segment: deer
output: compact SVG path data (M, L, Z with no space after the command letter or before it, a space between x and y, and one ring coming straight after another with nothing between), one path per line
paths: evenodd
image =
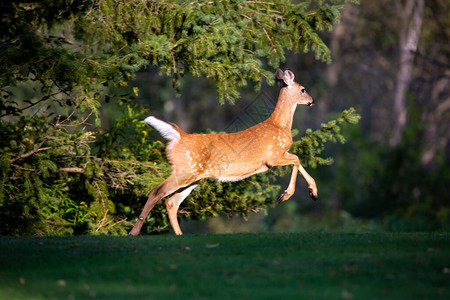
M203 134L190 134L185 132L174 123L166 122L152 116L147 117L144 121L156 129L168 142L166 149L167 157L171 165L172 172L168 178L152 189L141 213L129 234L133 236L138 235L146 218L157 202L164 198L168 197L165 203L169 220L175 235L183 235L177 219L177 213L181 203L198 185L199 180L210 178L224 182L239 181L258 173L264 172L275 166L281 166L294 165L288 187L279 197L275 203L279 204L287 200L294 194L297 175L299 171L308 184L309 195L314 201L318 201L318 191L315 181L302 166L298 157L288 152L293 142L291 134L294 113L298 104L310 106L316 102L307 92L304 87L294 81L295 77L293 71L277 69L274 77L280 88L279 96L274 110L268 119L242 131L231 133Z

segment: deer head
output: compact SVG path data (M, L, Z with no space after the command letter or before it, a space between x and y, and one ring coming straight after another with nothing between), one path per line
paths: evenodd
M313 98L308 94L303 86L299 84L294 81L295 77L294 73L289 70L283 71L278 68L275 74L276 80L281 89L285 88L288 89L288 94L290 95L289 99L293 99L296 104L301 104L309 106L313 105L315 102Z

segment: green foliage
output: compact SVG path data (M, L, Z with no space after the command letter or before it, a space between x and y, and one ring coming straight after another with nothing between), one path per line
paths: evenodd
M319 60L330 61L330 52L319 36L319 31L330 30L333 23L338 21L343 1L312 3L308 1L296 4L284 0L270 1L223 1L205 2L179 1L101 0L53 1L47 0L36 2L1 1L0 6L0 176L0 234L16 235L33 234L37 235L96 234L125 234L140 210L150 190L168 176L171 170L164 153L164 144L156 139L149 127L141 122L145 115L145 110L132 104L133 95L119 89L127 86L136 71L150 64L171 76L175 87L186 72L215 80L220 100L233 102L238 96L237 89L250 81L260 85L264 79L272 77L266 66L275 68L285 60L285 51L307 52L313 51ZM202 218L219 214L247 216L249 212L271 207L278 188L272 181L272 176L258 175L237 184L202 181L201 192L194 192L182 208L186 216ZM330 161L317 157L327 140L342 140L339 130L339 123L352 121L352 113L324 126L320 132L310 132L296 144L298 154L308 159L311 165ZM101 128L100 104L112 102L120 104L123 113L110 128ZM144 232L160 232L168 226L164 207L157 204L143 228ZM139 93L136 87L130 87L134 94Z
M125 85L137 70L148 63L157 66L166 74L173 77L175 86L185 72L213 79L217 83L219 99L233 101L238 97L237 87L246 85L249 80L260 84L263 78L271 78L272 74L263 68L263 62L276 69L285 59L285 51L307 52L313 51L318 59L330 61L329 50L317 33L331 28L333 23L338 22L343 1L336 1L316 7L309 2L294 4L287 0L265 1L217 1L213 2L171 1L110 0L65 2L61 0L55 3L49 0L30 4L9 2L2 2L2 21L1 33L4 47L0 47L0 79L7 87L29 79L41 82L41 93L55 101L61 97L67 97L83 108L97 109L95 100L105 93L105 85L111 82L118 86ZM15 112L13 106L7 105L8 113Z

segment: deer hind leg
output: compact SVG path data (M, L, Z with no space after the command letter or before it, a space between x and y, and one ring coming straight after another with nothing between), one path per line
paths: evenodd
M297 172L300 171L302 175L305 179L307 181L311 198L315 201L317 201L317 189L316 184L314 180L305 170L302 166L297 156L286 152L283 156L273 163L273 166L294 165L293 170L291 176L290 182L287 189L281 194L277 200L277 205L287 200L294 194L297 175Z
M173 195L169 198L165 202L170 222L175 234L178 235L182 235L182 232L179 225L177 218L177 213L180 205L184 200L192 191L198 185L194 184L181 190L182 191L178 191Z
M156 203L163 198L171 194L181 188L193 183L192 175L187 174L173 174L159 185L153 188L143 209L138 219L129 233L129 235L138 235L146 218Z

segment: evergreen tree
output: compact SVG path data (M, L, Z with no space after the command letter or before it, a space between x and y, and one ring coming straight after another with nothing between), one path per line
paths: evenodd
M307 1L296 4L286 1L208 1L77 0L37 1L1 1L0 6L0 147L0 234L18 234L125 233L151 188L167 177L170 169L163 153L164 144L149 138L146 126L141 121L146 112L132 103L133 94L122 94L115 87L126 87L136 71L150 64L158 67L161 72L172 77L174 87L178 87L185 73L212 79L217 85L219 101L233 101L239 96L238 88L253 82L260 85L264 79L271 83L272 72L285 58L286 51L305 52L313 51L319 60L330 61L330 52L318 34L321 30L329 30L339 19L343 1ZM220 213L246 215L250 212L271 206L278 188L270 183L271 176L256 175L248 180L233 184L202 181L202 193L194 193L183 210L187 215L203 217ZM318 157L325 141L343 139L339 132L339 123L358 120L352 109L315 132L308 131L305 137L294 144L294 150L314 164L329 162ZM112 100L122 103L124 114L108 132L100 130L99 104ZM167 227L163 206L156 206L149 218L147 232L160 231ZM133 88L134 95L140 91Z

